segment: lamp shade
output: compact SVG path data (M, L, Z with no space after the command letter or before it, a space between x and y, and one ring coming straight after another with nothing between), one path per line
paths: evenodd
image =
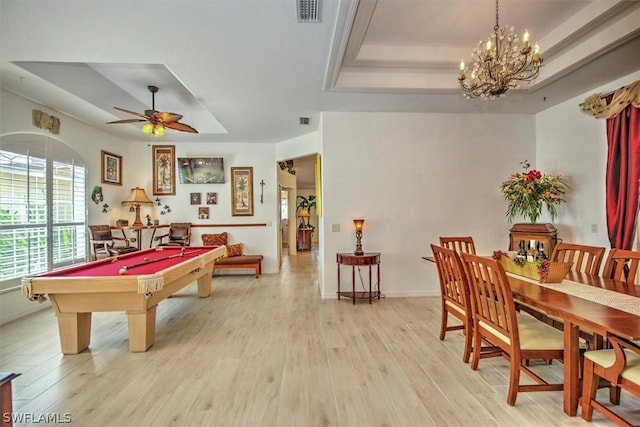
M354 219L353 221L355 226L355 230L361 232L363 228L364 219Z
M140 204L152 205L153 203L148 197L144 189L139 187L136 187L131 189L130 193L126 200L122 201L122 206L135 205L142 205Z
M302 218L309 217L310 217L310 213L309 213L308 209L304 208L302 209L301 209L298 215L298 217L304 217Z

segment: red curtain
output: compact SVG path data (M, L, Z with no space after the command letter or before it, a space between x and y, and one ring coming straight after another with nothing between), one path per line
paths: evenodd
M608 151L606 171L606 207L607 227L611 248L626 249L632 249L638 216L640 185L640 109L629 105L616 116L608 119L606 123L608 144Z

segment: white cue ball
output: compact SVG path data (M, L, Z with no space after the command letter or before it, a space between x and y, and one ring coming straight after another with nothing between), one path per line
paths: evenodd
M119 274L122 275L126 274L127 270L126 268L122 268L119 270Z

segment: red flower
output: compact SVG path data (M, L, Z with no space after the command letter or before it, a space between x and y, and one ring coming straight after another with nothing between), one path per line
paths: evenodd
M525 174L525 179L528 181L533 181L541 178L542 177L542 173L537 170L533 169Z

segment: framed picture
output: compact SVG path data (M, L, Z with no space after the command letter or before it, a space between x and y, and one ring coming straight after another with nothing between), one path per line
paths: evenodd
M171 145L152 145L152 152L153 174L153 195L175 195L176 191L175 166L175 146Z
M224 166L224 162L223 158L178 158L177 166L179 180L180 184L198 184L221 183L225 183Z
M253 190L253 167L231 167L232 201L232 216L254 216Z
M209 219L209 207L199 207L198 210L198 218L201 219Z
M190 204L193 205L197 205L201 204L201 193L190 193Z
M216 192L207 192L206 195L206 204L210 204L209 205L213 204L217 204L218 197L218 193Z
M122 156L105 151L101 151L101 182L104 183L118 185L122 185Z

